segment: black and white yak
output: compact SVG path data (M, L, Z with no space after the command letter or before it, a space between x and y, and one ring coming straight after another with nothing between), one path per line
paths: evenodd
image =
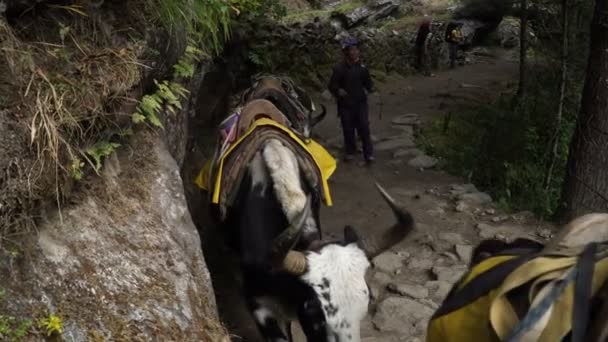
M370 264L370 259L402 240L413 229L414 223L410 214L399 207L389 195L378 185L378 189L393 211L398 223L386 231L378 231L373 239L361 238L353 227L345 226L343 240L321 241L319 213L320 203L318 192L307 185L302 176L296 157L292 151L276 139L269 139L257 153L249 164L236 198L223 227L240 256L245 298L261 334L265 341L291 341L290 322L298 319L309 342L323 342L360 341L360 322L367 313L370 293L365 277Z

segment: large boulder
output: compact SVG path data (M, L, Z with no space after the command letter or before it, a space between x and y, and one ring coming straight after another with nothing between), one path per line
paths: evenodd
M520 39L520 32L521 22L519 18L511 17L505 17L498 26L496 31L497 39L502 47L509 48L514 48L519 47ZM528 40L529 44L534 44L536 41L536 36L532 27L529 25L527 30Z
M39 233L22 247L23 251L0 256L0 278L4 301L0 297L0 311L4 316L36 322L52 314L60 317L63 327L63 339L73 341L88 341L94 337L104 340L172 340L229 341L218 319L214 294L200 244L200 238L188 210L178 166L161 139L147 133L138 133L132 142L130 148L106 161L102 177L86 181L82 189L76 194L72 204L56 214L47 214L39 227ZM42 340L34 328L32 340Z
M331 17L334 22L339 23L339 26L344 29L349 29L364 23L371 23L387 17L396 12L399 7L399 2L392 0L372 0L366 5L355 9L349 12L345 13L338 11L332 12Z

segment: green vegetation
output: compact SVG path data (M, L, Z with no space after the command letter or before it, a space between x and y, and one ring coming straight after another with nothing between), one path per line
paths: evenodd
M312 21L315 17L324 18L328 18L331 14L335 12L342 13L348 13L364 5L364 1L358 0L353 0L342 3L334 8L324 9L314 9L299 11L294 12L287 15L282 19L284 23L290 23Z
M28 136L34 155L30 156L27 146L15 155L13 163L20 171L9 173L13 180L0 184L0 193L5 194L2 205L9 210L0 210L0 239L32 231L37 203L53 200L60 203L68 197L66 182L80 181L93 171L98 173L104 159L121 146L131 126L119 110L130 102L137 101L138 105L132 117L132 124L147 123L154 127L162 127L162 114L170 115L181 108L181 101L189 95L183 84L193 76L199 63L220 53L226 39L230 37L230 27L235 15L259 15L271 10L279 16L282 7L269 0L244 1L209 0L205 1L173 0L141 0L121 3L104 3L104 9L120 12L122 20L109 30L93 19L95 8L81 6L76 2L68 5L50 6L35 17L24 15L10 25L5 19L0 19L0 59L3 65L0 77L2 104L1 109L20 114L24 129L19 135ZM156 89L139 101L131 98L133 89L142 81L143 72L159 53L147 45L145 27L156 27L168 33L166 43L187 42L180 52L180 43L176 44L178 59L167 79L155 80Z
M39 325L42 329L43 328L47 336L50 336L54 334L61 334L63 330L63 320L57 315L52 314L45 318L40 320Z
M30 329L32 326L32 322L29 320L21 320L9 315L0 314L0 340L3 341L13 342L19 341L28 334ZM6 291L0 286L0 303L5 300L6 295Z
M545 176L550 156L550 145L553 140L553 119L555 115L557 88L546 86L557 82L557 73L542 69L536 73L529 90L535 96L530 96L513 109L510 96L504 96L492 104L475 107L469 106L455 111L448 117L436 120L433 124L423 130L419 140L426 151L439 157L443 168L451 173L466 177L479 187L491 193L503 208L509 210L531 210L541 217L550 217L557 208L565 169L570 139L573 132L576 117L577 101L576 89L572 89L571 100L566 109L560 132L555 172L549 185L545 185Z

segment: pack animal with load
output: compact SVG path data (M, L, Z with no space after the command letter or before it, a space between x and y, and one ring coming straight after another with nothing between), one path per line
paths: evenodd
M259 98L253 94L280 93L275 81L271 79L266 82L257 82L253 90L246 92L238 116L227 134L234 142L200 173L197 183L209 191L213 208L220 209L216 218L229 243L239 253L245 301L265 341L292 341L290 323L298 320L309 342L360 341L360 322L367 313L370 292L364 277L370 266L370 259L405 238L415 225L410 214L399 206L381 186L376 186L396 216L397 223L387 230L376 234L374 238L360 238L355 228L346 225L342 240L322 240L320 216L321 202L332 205L327 180L335 168L335 160L306 133L306 123L295 125L291 122L303 117L286 115L267 97ZM313 110L315 105L301 105L302 93L297 98L285 91L290 98L281 105L286 106L295 102L300 104L288 110L293 113L304 107ZM310 119L313 115L304 115L304 119L311 128L317 119ZM222 181L227 176L230 182Z

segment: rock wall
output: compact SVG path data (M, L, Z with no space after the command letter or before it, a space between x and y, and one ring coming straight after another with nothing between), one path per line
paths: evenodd
M109 340L186 340L219 341L225 338L224 331L217 319L216 305L210 278L200 246L200 238L189 214L178 166L160 136L141 132L133 140L128 149L107 160L102 177L89 182L86 189L82 189L72 205L63 209L61 217L56 213L50 214L40 226L38 236L31 239L25 253L17 256L4 255L1 260L0 276L5 295L0 307L0 313L20 318L46 317L51 312L61 317L64 325L63 338L72 341L86 341L97 335Z
M57 211L55 197L30 200L27 174L22 176L24 160L35 162L35 148L30 141L30 118L17 110L4 109L6 102L0 101L0 186L7 191L0 194L0 233L8 232L3 215L27 206L36 214L25 218L36 224L36 231L19 231L20 236L0 234L0 340L12 341L18 334L25 341L47 340L47 331L39 323L52 315L59 318L63 332L52 336L56 340L79 341L105 340L118 341L228 341L227 335L219 320L211 279L201 247L201 238L190 214L181 176L192 133L190 123L195 114L201 83L210 67L208 63L199 67L195 76L185 86L192 94L178 113L162 115L164 129L153 132L144 125L132 127L136 132L130 139L123 138L117 153L105 160L100 177L89 171L79 182L51 182L51 188L61 187L61 208ZM185 48L185 34L176 31L171 37L159 27L137 27L146 48L141 62L153 68L146 68L126 96L137 99L155 90L153 80L163 80L173 73L172 67ZM109 14L104 23L112 42L123 42L126 38L114 24L137 25L137 20L106 3L98 13ZM132 101L109 101L104 110L118 118L113 127L129 128L137 104ZM0 14L14 21L9 15L40 1L36 0L0 1ZM0 16L0 45L8 44L6 19ZM47 165L44 173L53 174L56 169ZM0 90L12 84L0 82ZM7 67L0 62L0 72ZM8 93L0 91L1 100Z
M243 23L235 32L237 37L247 43L249 63L261 70L288 74L306 86L323 90L329 80L333 65L342 59L340 39L347 34L357 37L362 43L361 47L365 63L371 69L382 73L395 72L406 75L414 72L415 55L414 40L416 32L392 31L360 27L338 32L330 21L320 21L307 24L295 24L288 26L259 21ZM447 53L443 36L443 24L434 25L429 51L432 68L437 68L447 65Z

